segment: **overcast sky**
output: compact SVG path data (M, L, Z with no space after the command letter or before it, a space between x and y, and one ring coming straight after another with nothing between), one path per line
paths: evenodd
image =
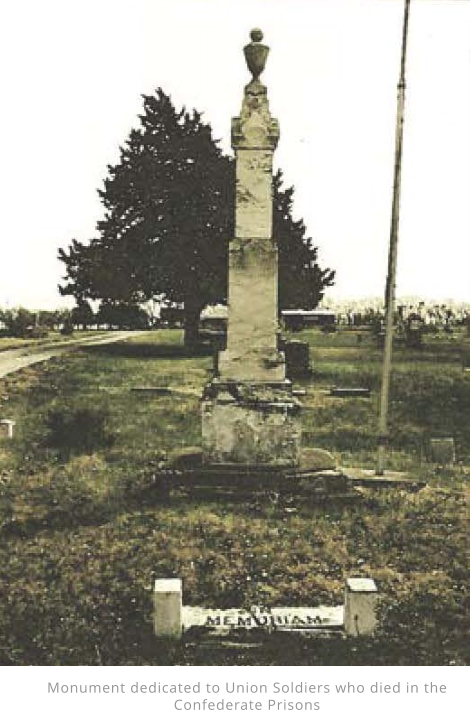
M319 253L321 263L337 270L337 284L328 294L336 298L383 295L389 235L396 103L403 0L40 0L13 0L3 5L0 52L3 71L0 128L1 153L2 237L0 260L0 305L22 304L34 308L64 305L56 289L63 270L55 255L73 239L89 240L103 211L96 192L132 127L137 125L143 95L160 86L178 103L203 111L226 150L230 150L230 119L240 111L243 86L250 79L241 53L251 27L262 27L271 52L263 78L268 87L272 113L280 120L281 138L274 161L296 190L296 216L303 217ZM398 295L413 294L442 299L470 300L470 3L466 0L411 0L398 277Z

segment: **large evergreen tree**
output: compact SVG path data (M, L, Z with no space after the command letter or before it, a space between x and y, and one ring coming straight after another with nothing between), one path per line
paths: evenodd
M205 305L227 299L228 243L234 232L234 205L235 189L234 160L223 154L208 125L197 112L177 111L166 94L159 88L154 96L144 96L144 108L139 129L132 130L116 165L109 166L103 189L99 193L106 212L98 225L99 236L86 245L74 240L67 252L59 249L59 257L66 267L66 284L59 287L62 294L74 295L79 304L86 299L99 299L113 307L119 304L134 305L156 297L184 303L186 320L186 343L192 342L196 336L200 312ZM291 214L293 189L283 190L279 173L274 181L274 235L279 245L280 259L280 290L282 306L315 306L334 277L332 271L318 269L316 250L305 236L305 227L301 221L294 221Z

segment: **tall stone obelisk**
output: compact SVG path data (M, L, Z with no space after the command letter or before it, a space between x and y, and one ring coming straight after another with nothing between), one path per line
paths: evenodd
M253 41L245 47L245 58L254 78L245 88L240 117L232 119L232 143L236 156L236 192L235 239L230 243L229 272L229 315L226 352L221 353L219 364L221 377L258 381L284 381L285 369L282 355L277 349L278 318L277 297L278 275L277 248L272 239L272 172L273 154L279 139L279 123L270 114L266 88L259 79L267 58L268 48L260 43L262 32L253 29L251 36Z
M232 143L236 156L236 197L235 238L230 242L229 261L229 307L227 347L219 356L219 374L205 390L202 409L203 454L206 464L262 465L278 467L298 465L300 453L300 426L297 415L299 404L292 396L289 382L285 378L284 354L278 351L278 256L272 233L273 213L272 161L279 138L279 123L270 113L266 88L259 79L265 65L269 48L261 43L263 36L261 30L252 30L250 43L244 48L245 58L253 79L245 88L240 116L232 119Z

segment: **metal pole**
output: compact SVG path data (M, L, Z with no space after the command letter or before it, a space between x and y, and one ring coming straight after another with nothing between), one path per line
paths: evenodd
M399 225L401 174L405 94L406 85L405 76L408 27L410 0L405 0L401 55L400 76L398 86L395 147L395 157L391 222L387 278L385 294L385 335L380 403L379 421L377 475L383 475L385 466L385 457L388 441L388 412L389 390L393 339L396 281L396 269Z

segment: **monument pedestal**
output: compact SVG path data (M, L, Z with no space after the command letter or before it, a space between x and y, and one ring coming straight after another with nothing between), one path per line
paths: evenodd
M203 466L232 466L257 469L262 468L294 468L300 465L301 439L301 430L299 414L300 404L292 394L289 383L254 383L214 380L205 390L202 403L202 422Z

